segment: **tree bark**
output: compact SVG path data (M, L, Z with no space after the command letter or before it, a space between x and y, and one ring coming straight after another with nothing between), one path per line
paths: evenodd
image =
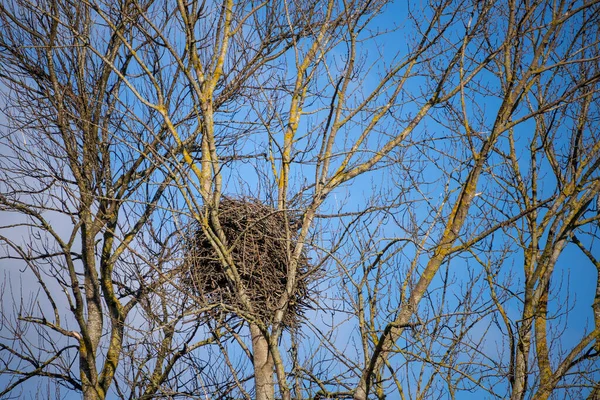
M250 324L250 329L252 338L254 370L256 394L255 399L258 400L274 400L275 393L273 376L274 372L274 366L273 359L270 353L268 343L266 339L256 324Z

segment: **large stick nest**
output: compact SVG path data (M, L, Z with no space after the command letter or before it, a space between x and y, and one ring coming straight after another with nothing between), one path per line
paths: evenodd
M289 255L297 244L299 215L289 212L279 211L256 200L223 198L219 207L218 219L226 240L226 244L245 291L252 305L252 313L243 305L230 281L225 276L225 265L202 228L196 224L192 228L190 237L186 238L186 248L185 263L187 272L186 283L205 306L214 306L219 312L238 317L249 315L266 323L272 322L282 296L286 289L288 278ZM298 261L296 272L296 288L291 297L282 322L288 328L296 327L310 301L309 287L314 280L308 258L304 251Z

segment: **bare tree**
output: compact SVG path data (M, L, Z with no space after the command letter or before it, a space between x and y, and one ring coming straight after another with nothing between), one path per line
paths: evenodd
M597 85L579 87L569 94L569 101L535 117L531 134L527 136L528 146L520 151L527 154L528 163L520 162L523 157L517 154L517 144L524 138L517 138L514 131L509 132L506 148L497 152L506 162L507 172L501 175L497 185L510 196L510 207L521 212L529 208L539 207L505 232L515 241L514 249L520 253L523 263L521 288L512 288L515 284L499 289L506 294L510 290L521 295L520 316L515 320L498 301L498 311L506 326L511 354L508 369L512 387L512 399L524 398L530 389L535 393L534 398L549 398L558 386L591 387L595 385L592 377L597 370L599 324L598 315L598 283L591 305L593 312L593 325L572 333L568 345L560 344L560 338L568 335L560 326L567 323L569 312L578 304L569 299L571 290L560 286L569 285L560 271L559 261L573 247L577 247L590 260L588 265L584 262L572 271L574 282L569 284L578 287L583 273L591 278L595 275L588 268L597 268L598 264L593 248L597 229L598 211L596 203L599 191L598 168L600 157L597 132L593 128L598 118ZM527 109L534 113L553 103L555 98L565 94L564 88L558 88L553 81L540 79L535 83L536 91L546 94L528 102ZM569 69L583 81L598 75L598 63L592 64L579 64ZM588 58L591 54L584 44L579 50L578 58ZM556 49L560 63L565 59L563 49ZM594 18L595 14L586 12L581 18ZM587 42L586 38L573 37L573 41Z
M440 1L405 3L370 1L161 2L132 0L118 3L56 1L2 6L1 73L9 91L10 128L3 141L12 152L5 162L2 192L2 209L25 214L30 230L43 231L59 245L56 251L34 234L29 248L6 236L10 257L25 260L57 314L63 312L41 266L59 256L65 261L45 267L65 291L77 330L62 328L59 320L29 315L21 318L77 340L76 346L50 351L47 366L60 365L60 375L34 363L37 358L3 344L4 351L33 367L28 373L7 362L5 371L19 377L49 376L84 392L87 398L103 398L112 384L121 397L193 396L257 398L383 398L393 392L404 398L454 397L467 390L498 398L546 398L555 392L597 394L598 318L575 345L568 344L554 326L556 301L552 277L564 251L576 247L598 269L593 247L597 224L594 203L599 188L597 116L599 3L595 1ZM280 289L256 293L257 267L269 253L268 241L277 244ZM191 246L200 242L206 251L201 265L219 278L201 286L189 271ZM303 294L314 304L304 322L290 328L289 318ZM74 229L66 236L56 233L45 211L66 213ZM231 222L232 204L246 204L252 211ZM23 151L21 131L41 140ZM80 356L79 378L66 357ZM310 274L324 277L314 287L305 286ZM522 259L522 276L509 268ZM13 329L10 340L30 340ZM109 339L100 340L106 317ZM135 309L144 323L136 330ZM489 343L505 346L498 355ZM5 393L22 382L17 377Z
M101 6L115 17L115 26L100 26L91 5L78 2L43 2L11 2L0 5L1 37L0 41L1 75L5 97L3 111L6 121L2 136L0 207L8 221L2 225L3 257L13 280L22 267L27 271L23 287L4 287L2 321L3 395L18 395L20 388L43 377L49 378L56 386L81 391L86 399L105 398L132 337L136 316L168 278L162 270L170 261L169 239L157 227L170 213L156 214L156 208L174 178L165 173L160 160L178 147L168 137L163 122L157 122L155 113L139 113L129 101L119 74L128 74L134 50L125 46L124 37L132 37L141 10L129 8L128 3ZM171 338L183 311L162 314L161 325L145 322L138 325L153 331L143 336L160 336L166 349L157 356L152 352L149 360L156 365L144 390L156 391L171 367L168 363L185 354L183 349L171 354ZM136 364L135 371L144 373L145 365ZM171 95L171 102L181 99Z

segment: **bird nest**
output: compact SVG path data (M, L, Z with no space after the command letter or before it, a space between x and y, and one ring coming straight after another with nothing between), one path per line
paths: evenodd
M237 291L233 284L225 275L225 265L202 228L198 224L193 225L185 246L186 284L200 300L203 306L234 317L256 318L265 323L272 323L281 298L285 292L288 279L289 254L297 244L299 215L291 212L279 211L256 200L223 198L220 204L218 218L230 255L246 294L251 304L252 310L245 306L237 295ZM309 287L313 280L314 275L311 271L308 258L304 251L298 261L295 278L296 284L282 322L288 328L296 327L309 303L310 293Z

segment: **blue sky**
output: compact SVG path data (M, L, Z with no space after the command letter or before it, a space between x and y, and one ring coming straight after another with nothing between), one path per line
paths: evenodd
M309 364L313 357L328 360L324 373L344 375L327 388L341 390L356 383L363 357L356 313L358 294L368 299L377 287L380 298L371 315L374 329L381 330L398 313L402 284L414 285L415 279L404 281L412 267L418 277L443 232L444 223L472 165L472 156L459 114L460 105L456 96L447 107L434 108L397 149L370 171L335 189L322 205L312 232L315 238L309 254L316 260L325 256L332 243L343 237L337 252L324 267L327 278L319 283L318 310L308 312L307 325L302 329L301 360ZM436 275L420 308L422 327L407 331L397 343L402 351L391 358L408 395L416 395L420 370L427 377L436 369L419 358L419 352L429 351L440 364L452 336L465 328L464 347L458 347L448 358L455 366L468 361L481 362L491 366L508 362L506 330L493 308L482 262L498 268L495 284L515 329L521 318L523 283L523 251L514 240L521 226L519 221L483 240L473 255L465 251L450 258ZM553 363L593 328L592 306L597 271L575 245L569 243L559 258L551 282L550 315L556 315L547 325L556 330L552 350ZM418 27L409 19L404 1L390 4L364 33L357 49L365 69L352 83L348 108L355 106L375 87L390 65L409 56ZM307 101L295 142L297 161L293 163L289 197L300 194L309 199L314 192L315 161L336 78L343 73L347 47L343 42L331 49L311 86L314 96ZM396 100L399 104L383 117L376 131L352 161L363 160L378 152L384 142L399 134L426 99L437 76L449 60L442 53L460 43L465 27L458 24L448 34L439 49L431 49L432 64L424 58ZM281 94L279 113L265 105L268 96L260 92L254 109L245 97L231 104L232 109L217 115L218 134L228 134L244 127L245 123L255 124L255 130L247 131L232 144L217 149L224 158L235 150L240 154L268 153L268 141L281 143L289 97ZM523 210L514 200L515 187L499 186L510 173L507 158L509 132L505 132L488 160L461 239L468 238ZM500 67L492 65L466 87L470 94L465 111L472 128L481 134L472 139L477 149L486 140L501 104ZM252 158L228 164L222 170L225 196L255 196L268 203L274 204L276 183L266 158ZM336 139L332 169L338 166L377 108L388 102L389 89L375 99L371 108L360 111ZM530 158L529 147L537 139L533 119L513 127L519 165L528 180ZM576 116L559 107L562 126L553 142L561 161L569 155ZM539 198L560 193L550 164L543 154L539 153ZM189 215L175 189L170 199L162 203L175 220L185 221ZM14 283L19 276L29 282L32 278L22 271L23 265L3 258L0 267ZM487 376L484 369L472 373L501 394L509 389L505 378ZM479 38L468 45L468 69L483 57L478 48L486 41ZM370 270L365 269L389 242L399 241L388 250L394 256ZM275 137L269 137L260 118L268 110L282 120L273 122ZM290 81L295 73L290 52L276 78ZM124 88L122 94L138 117L146 115L144 107ZM456 399L485 398L488 394L480 389L457 391ZM581 240L595 253L597 220ZM27 230L5 227L5 234L18 241L29 239ZM588 144L600 139L597 128L590 122L583 131ZM558 76L548 75L557 90L571 83L568 73ZM366 214L355 223L356 215L370 206L381 207L394 202L395 207ZM525 99L515 116L527 115L526 103L535 109L538 99L531 95ZM319 343L319 332L331 329L334 345ZM442 386L430 393L444 397L444 375L439 373L433 383ZM191 102L187 99L173 108L173 115L184 115ZM428 329L435 329L437 334L431 344L419 342ZM502 22L498 22L498 31L485 39L491 42L503 39ZM40 289L26 284L19 288L26 298ZM11 316L13 304L4 296L2 313ZM57 216L51 220L64 227L66 237L72 227ZM287 333L281 343L282 353L289 363ZM4 227L15 214L1 211ZM350 374L342 374L349 366L343 362L358 362ZM352 288L347 282L364 279L362 287ZM417 255L418 246L409 241L423 241L424 251ZM339 212L349 215L334 220L326 216ZM192 122L181 129L186 135L195 128ZM34 393L38 385L26 385L24 393ZM168 79L173 65L160 71ZM432 13L425 11L418 17L425 21ZM450 86L459 80L457 73L449 80ZM228 344L236 356L241 353L233 344ZM370 40L370 33L388 32ZM458 386L470 389L468 378ZM554 56L559 57L563 47L559 45ZM113 159L115 169L123 160ZM136 146L135 137L126 146ZM342 325L329 327L330 320ZM134 80L142 87L144 78ZM598 114L595 101L592 116ZM398 394L389 387L393 399ZM80 397L66 393L67 399ZM61 292L56 284L51 290ZM591 176L598 180L597 170ZM345 237L343 231L352 228Z

